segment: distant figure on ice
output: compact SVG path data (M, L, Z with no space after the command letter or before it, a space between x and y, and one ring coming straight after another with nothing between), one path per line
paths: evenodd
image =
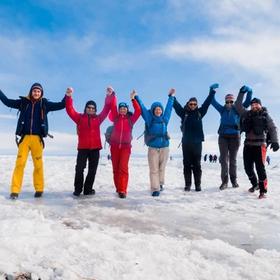
M211 153L209 156L209 162L212 163L213 159L213 155Z
M267 156L266 159L267 164L270 165L270 160L271 162L270 156Z
M191 191L192 179L192 172L194 176L195 186L195 191L201 191L201 178L202 174L201 165L202 143L204 140L204 135L203 130L202 119L207 112L213 97L216 92L210 88L209 94L204 102L201 107L198 107L198 102L195 97L191 97L183 108L180 104L175 98L174 104L174 108L177 114L181 120L182 142L183 158L184 172L185 186L184 191Z
M267 135L269 132L271 144L271 149L275 152L279 149L279 145L276 126L268 113L265 107L263 107L260 99L254 97L251 101L251 110L246 110L242 105L242 101L245 94L249 89L244 85L240 90L236 103L236 107L241 117L241 127L242 131L245 131L245 139L243 151L243 158L245 171L252 185L248 192L253 192L259 189L259 199L265 198L265 194L267 191L267 177L265 167L266 151L267 150L266 141ZM254 171L254 164L257 172L257 177Z
M227 94L225 97L225 104L223 105L219 104L214 97L212 101L212 104L216 110L220 113L220 125L218 131L219 137L218 141L220 154L219 161L221 165L221 180L222 182L219 188L223 190L227 188L229 179L230 179L233 188L238 188L239 186L237 182L237 155L240 144L240 117L235 104L235 98L233 94ZM250 104L252 96L252 90L249 88L247 88L248 91L245 102L244 101L243 105L246 109Z
M207 154L205 154L204 157L204 162L208 161L207 160Z
M97 114L97 108L96 103L92 100L87 101L83 113L79 113L74 109L72 96L73 92L73 88L67 88L66 95L66 109L68 116L77 124L78 144L78 152L76 161L74 185L74 190L73 195L78 197L83 192L84 195L94 195L95 193L93 186L100 156L100 151L102 148L100 132L100 126L107 116L111 108L112 101L115 97L114 92L112 87L108 87L104 106L100 114ZM88 164L88 173L84 181L84 170Z
M154 102L149 110L145 106L139 97L140 96L136 96L136 99L139 104L141 108L143 118L145 122L145 131L144 135L145 139L145 143L148 147L148 158L150 178L150 184L151 192L152 196L159 196L164 187L165 181L165 171L169 153L169 136L167 130L167 126L170 119L174 101L175 89L170 89L169 94L167 105L166 104L165 110L160 102Z
M118 109L115 101L113 105L112 109L109 115L109 119L114 123L110 138L112 166L113 166L114 182L117 192L120 198L126 198L127 194L127 188L128 184L129 174L128 164L131 153L131 149L132 133L133 126L141 115L141 110L139 105L135 99L136 93L133 89L130 95L131 99L134 109L134 113L130 113L128 104L124 102L119 102Z
M217 157L216 153L213 157L213 163L216 163L217 161Z
M16 131L16 135L20 137L20 141L17 141L18 147L18 152L15 166L12 178L10 198L13 199L17 199L21 190L24 171L29 152L31 152L34 167L33 176L33 182L35 190L34 197L38 198L42 196L44 189L43 160L43 153L44 143L43 138L48 136L48 123L47 114L51 111L61 110L65 108L65 98L60 102L51 102L43 97L44 93L43 88L40 83L34 83L31 87L28 96L22 96L18 99L8 99L0 89L0 99L7 107L18 109L19 111L19 116Z

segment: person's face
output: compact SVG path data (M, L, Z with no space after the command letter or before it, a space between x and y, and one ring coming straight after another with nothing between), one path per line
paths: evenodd
M225 104L227 108L231 108L234 103L234 101L232 100L227 100L226 99Z
M197 102L193 101L190 101L188 104L189 109L191 110L195 110L197 107Z
M122 115L126 115L128 111L127 107L120 107L119 110L119 114Z
M162 115L162 111L161 107L155 107L154 111L154 115L158 117Z
M255 112L260 111L262 107L259 103L252 103L251 106L251 110Z
M36 88L33 89L31 94L33 99L36 100L40 99L42 94L41 90Z
M91 105L87 105L89 106L86 106L86 112L87 114L92 115L96 113L96 109L95 106Z

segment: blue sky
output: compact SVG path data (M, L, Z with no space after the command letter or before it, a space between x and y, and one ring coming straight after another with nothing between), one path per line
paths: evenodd
M177 0L155 1L151 0L127 1L76 1L72 0L48 1L21 1L1 0L0 5L0 88L11 99L27 93L32 83L38 81L43 85L46 97L54 101L62 99L67 86L71 86L75 89L74 100L76 109L81 112L86 101L92 99L96 101L99 109L102 107L106 86L110 84L115 88L119 101L129 101L129 93L134 87L148 107L154 101L166 102L168 90L172 87L176 88L177 99L183 104L192 96L196 96L201 104L208 94L209 85L215 82L221 83L216 97L221 103L226 93L236 93L244 83L253 87L254 95L262 99L264 105L268 106L270 113L278 125L280 119L278 115L280 82L279 76L280 68L280 3L275 0L250 0L246 1L236 0ZM64 111L50 114L50 129L53 133L70 134L75 135L75 127ZM13 135L16 124L16 112L0 104L0 126L2 133ZM211 106L204 120L205 134L216 134L219 121L219 114ZM179 133L180 126L179 119L173 114L169 129L172 134ZM139 135L143 130L143 120L135 126L135 134Z

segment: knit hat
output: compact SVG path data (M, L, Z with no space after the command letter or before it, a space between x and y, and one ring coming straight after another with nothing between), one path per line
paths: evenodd
M123 107L127 108L128 111L129 107L128 104L124 102L120 102L118 106L119 110L122 106Z
M29 93L29 97L33 96L32 95L32 91L33 89L37 89L41 90L41 96L43 96L43 88L41 84L39 83L34 83L31 87Z
M257 104L262 105L261 102L262 101L258 98L253 98L250 103L252 105L254 103L259 103Z
M225 97L225 101L234 101L235 99L234 95L232 94L227 94Z
M193 102L192 101L197 103L197 98L195 97L191 97L187 103Z
M92 101L94 100L89 100L88 102L87 100L84 110L85 113L86 111L87 106L91 105L91 106L95 107L95 110L97 110L96 102Z

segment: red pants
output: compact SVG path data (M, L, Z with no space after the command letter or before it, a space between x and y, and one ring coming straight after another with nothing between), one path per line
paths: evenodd
M128 164L131 152L131 147L122 148L114 147L111 146L111 154L113 170L114 178L114 182L116 189L116 190L119 194L121 192L126 194L127 192L127 188L129 175L128 170Z

